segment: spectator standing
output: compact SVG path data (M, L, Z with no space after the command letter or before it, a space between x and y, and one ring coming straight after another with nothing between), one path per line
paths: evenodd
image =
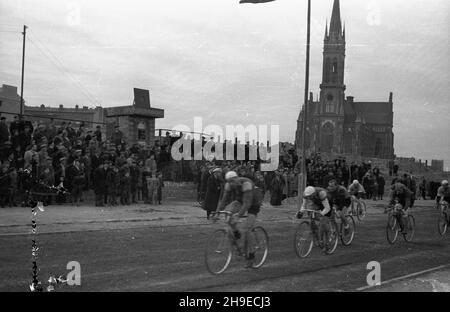
M205 200L203 204L203 208L206 212L207 219L209 219L210 214L215 211L216 211L218 203L219 202L222 190L222 183L221 178L222 172L221 168L215 168L212 172L212 174L208 177L206 191Z
M1 117L0 120L0 146L4 144L7 141L9 141L9 137L10 135L7 124L6 123L6 119L5 117Z
M270 204L273 206L280 206L282 201L283 191L283 183L280 171L278 169L275 174L275 176L271 182L270 189L271 195Z
M93 177L93 181L95 197L95 206L104 206L104 200L106 192L106 179L108 171L108 167L107 164L99 164L97 168L94 171Z
M380 200L384 200L383 199L385 184L385 179L383 174L381 172L378 176L377 180L378 188L378 196Z

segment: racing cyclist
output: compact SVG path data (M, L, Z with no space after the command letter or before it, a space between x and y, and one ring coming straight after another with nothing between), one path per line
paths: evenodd
M347 214L347 209L351 203L351 198L346 188L340 185L338 185L336 180L337 179L333 178L329 180L327 189L328 193L328 197L331 204L335 209L337 217L341 219L341 221L344 226L344 230L347 234L348 228L349 230L349 225L345 217ZM334 218L331 219L334 220Z
M437 208L439 208L439 205L443 203L444 201L450 204L450 188L448 180L444 180L441 182L441 186L438 189L437 193L436 202Z
M350 195L350 196L360 199L365 192L365 191L364 187L360 184L358 180L354 180L350 186L348 188L348 192Z
M222 199L218 204L216 212L222 211L224 209L232 213L229 223L236 239L240 239L241 235L237 227L237 221L247 213L247 218L245 223L243 232L247 247L246 253L247 267L252 267L254 258L255 258L254 237L252 230L255 224L257 214L259 213L263 198L261 190L255 186L252 180L246 177L239 177L235 171L228 171L225 176L226 183L224 187L224 193Z
M389 204L391 208L395 204L395 200L398 200L398 202L402 207L405 216L409 215L408 214L409 208L412 208L412 204L413 192L410 191L403 182L403 180L399 180L391 186L390 198L390 202ZM403 219L401 216L397 218L399 222L400 227L402 234L406 234L406 230L404 227Z
M314 210L319 212L321 216L319 222L319 230L314 222L311 225L312 230L317 242L322 249L324 245L322 241L323 233L329 234L329 221L332 213L328 199L326 190L322 188L318 187L309 186L305 188L303 195L303 202L301 207L295 216L300 220L303 216L305 210Z

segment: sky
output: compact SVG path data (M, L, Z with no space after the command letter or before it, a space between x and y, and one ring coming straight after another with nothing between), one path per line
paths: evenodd
M170 128L183 124L193 128L193 117L203 117L203 125L217 124L225 129L225 125L280 125L280 141L294 142L297 118L303 102L306 40L306 0L279 0L263 4L238 4L239 0L69 0L0 0L0 83L20 86L22 39L21 31L24 23L28 26L27 35L25 86L24 97L28 105L101 106L132 105L134 87L150 90L151 106L165 109L165 118L156 120L156 128ZM390 91L394 93L395 155L425 160L444 159L446 168L450 167L450 81L449 77L450 33L450 0L341 0L341 16L346 28L347 43L345 76L346 96L353 95L356 101L388 101ZM321 80L323 39L326 20L331 18L333 0L313 0L312 7L310 90L317 97Z

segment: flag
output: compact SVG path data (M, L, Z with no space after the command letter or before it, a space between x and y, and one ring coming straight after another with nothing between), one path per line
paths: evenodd
M274 1L276 0L240 0L239 4L251 3L256 4L261 3L265 3Z

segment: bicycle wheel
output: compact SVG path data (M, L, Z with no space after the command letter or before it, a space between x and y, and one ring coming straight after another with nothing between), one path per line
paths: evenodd
M365 218L366 214L366 203L364 201L360 200L357 205L357 217L359 221L361 221Z
M344 246L349 246L352 242L354 238L355 234L356 228L355 222L353 217L347 214L346 219L347 223L350 227L346 230L341 222L340 229L340 237L341 241Z
M268 255L268 246L269 238L267 233L263 227L259 226L256 226L252 231L254 235L255 241L255 258L252 266L253 268L257 268L261 267L264 263Z
M406 225L407 229L407 233L405 234L403 234L404 240L408 242L411 242L414 237L415 231L415 220L413 216L409 214L407 223Z
M334 222L330 222L330 230L328 234L324 232L325 239L323 240L324 242L324 252L328 255L329 255L333 254L337 247L338 241L338 231Z
M398 236L399 230L399 228L397 220L395 216L391 214L388 218L388 222L386 228L387 239L390 244L394 244Z
M205 263L207 268L210 273L215 274L220 274L224 272L228 266L231 260L232 256L232 248L230 240L227 231L223 229L220 229L213 232L213 233L209 238L206 246L205 253Z
M295 232L294 241L294 249L298 257L305 258L309 255L312 250L314 242L310 222L306 221L302 221Z
M447 221L448 219L447 215L445 212L441 212L438 219L438 233L442 236L444 236L446 233L448 225Z

